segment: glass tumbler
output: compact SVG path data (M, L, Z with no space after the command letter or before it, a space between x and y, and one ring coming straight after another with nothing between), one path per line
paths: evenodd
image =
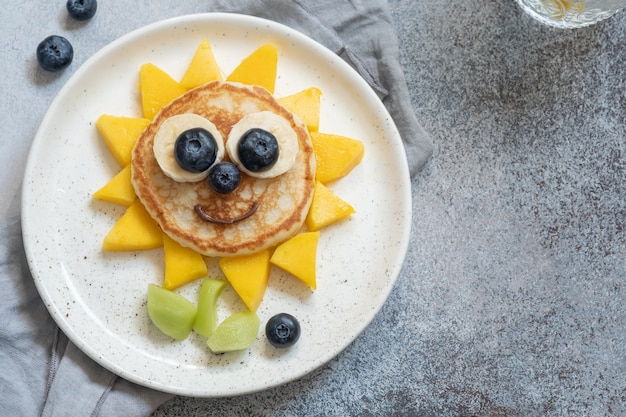
M626 0L580 0L576 1L564 0L516 0L522 9L538 20L551 26L562 28L577 28L587 26L596 23L609 17L626 7Z

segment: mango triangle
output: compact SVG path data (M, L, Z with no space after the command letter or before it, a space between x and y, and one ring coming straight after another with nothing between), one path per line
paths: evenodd
M320 231L309 232L301 233L286 241L276 248L270 260L271 263L288 272L305 283L313 289L316 289L316 260L317 246L320 234Z
M144 118L152 120L162 107L186 92L184 88L168 74L153 64L149 63L143 65L140 69L140 85L141 99Z
M163 233L163 241L165 269L164 282L163 287L169 290L175 289L183 285L203 277L207 277L207 267L203 256L196 252L192 249L181 245Z
M334 193L327 187L320 182L316 181L312 203L306 218L305 222L309 231L315 231L330 225L346 218L355 213L355 211L353 207Z
M354 167L360 163L364 155L364 146L361 141L348 137L332 134L316 132L311 132L311 138L316 160L316 179L324 184L327 184L344 177L351 172Z
M136 199L136 194L131 182L131 174L130 163L117 174L105 185L93 194L93 198L104 201L106 201L126 206L130 206Z
M222 73L216 61L209 41L205 38L201 42L196 51L186 71L181 79L180 84L183 88L189 90L212 81L222 81L223 79Z
M130 163L132 150L137 139L151 121L144 118L136 118L115 116L107 114L102 114L96 121L96 126L109 151L121 167L125 167Z
M266 249L252 254L221 258L219 262L220 268L235 291L250 311L256 311L261 302L266 289L270 270L270 251Z
M126 213L117 221L113 227L105 237L102 247L103 251L128 251L145 250L158 248L163 246L162 232L159 226L152 218L141 203L139 198L126 209Z
M280 98L279 102L290 111L298 116L305 124L310 132L317 132L319 128L321 92L318 88L312 87L303 90L291 95Z
M226 79L227 81L238 82L249 85L257 85L263 87L273 94L274 93L277 71L278 51L275 45L265 44L260 47L243 60L241 62Z

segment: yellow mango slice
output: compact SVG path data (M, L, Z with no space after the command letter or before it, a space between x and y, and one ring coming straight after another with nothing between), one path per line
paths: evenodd
M227 78L226 80L251 85L257 85L263 87L273 94L274 93L277 69L278 53L276 46L266 43L253 52L240 63Z
M316 181L312 203L306 218L306 222L307 228L311 231L315 231L346 218L355 212L354 208L349 204L334 193L328 188L320 182Z
M212 81L222 81L223 77L220 69L216 61L209 41L205 38L201 42L196 51L186 71L180 81L180 85L187 90L191 89Z
M316 179L322 183L326 184L346 176L354 167L360 163L364 155L364 146L362 142L358 140L343 136L317 132L311 132L311 137L316 159Z
M165 273L163 286L165 289L172 290L197 279L207 276L207 267L203 256L191 249L183 246L178 243L165 234L163 234L164 259L165 265Z
M131 251L153 249L163 246L162 232L159 226L152 218L138 199L127 208L125 213L116 223L105 237L103 242L102 249L106 251Z
M308 285L313 289L316 289L316 258L317 246L320 234L319 231L301 233L283 243L276 248L270 260L271 263L290 273Z
M96 126L100 133L107 147L115 159L121 167L125 167L130 163L132 150L137 139L150 122L148 119L140 118L122 117L104 114L96 120Z
M298 116L305 124L310 132L317 132L319 128L321 91L317 88L311 87L291 95L279 99L280 103L290 111Z
M256 253L232 257L225 257L220 259L219 264L220 268L235 291L250 311L256 311L262 300L268 281L270 269L270 251L266 249Z
M126 206L130 206L136 199L136 194L131 182L131 174L130 163L117 174L105 185L93 194L93 198L104 201L106 201Z
M151 120L160 110L164 106L187 91L168 74L153 64L148 63L143 65L140 69L140 84L141 100L144 118Z

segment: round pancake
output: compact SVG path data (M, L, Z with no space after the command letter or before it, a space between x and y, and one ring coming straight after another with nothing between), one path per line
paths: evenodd
M315 158L310 137L304 124L283 106L266 90L260 87L226 82L212 82L192 90L171 102L160 111L138 139L133 150L131 165L131 180L137 195L149 213L157 222L165 233L183 246L189 247L206 256L231 256L252 253L275 245L296 234L302 227L312 200L315 174ZM297 134L299 149L293 168L276 178L260 179L241 173L241 183L235 191L225 195L215 192L206 180L184 183L175 181L164 174L155 158L153 150L154 137L161 124L171 116L184 113L195 113L213 122L226 142L231 128L245 115L261 111L270 111L286 119ZM193 207L200 204L206 213L215 218L225 220L244 215L256 203L259 207L250 217L232 224L213 223L200 218Z

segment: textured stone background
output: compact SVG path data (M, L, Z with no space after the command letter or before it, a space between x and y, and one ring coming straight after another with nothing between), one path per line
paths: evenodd
M254 395L222 399L175 398L154 412L155 417L184 416L408 416L579 416L626 415L626 317L625 304L626 142L625 110L626 12L588 29L562 31L542 26L521 12L513 0L389 0L401 44L402 60L417 116L434 141L436 150L429 164L413 181L413 231L407 259L392 295L371 325L337 358L301 380ZM88 28L67 19L60 7L48 25L28 27L28 40L20 38L23 32L2 32L16 45L0 64L0 72L19 80L22 66L28 67L26 90L5 88L0 98L5 109L32 96L29 111L18 118L2 114L5 135L33 136L50 102L72 72L53 75L38 73L33 56L23 54L59 26L74 39L76 50L74 69L103 46L127 32L164 18L207 10L203 0L136 2L132 13L117 13L122 0L101 2L99 16ZM14 170L26 161L26 145L19 152L0 154L0 166ZM18 191L14 178L0 176L0 188ZM1 13L19 13L19 2L8 2ZM1 211L16 201L1 201Z
M390 0L390 6L397 25L403 63L417 115L435 142L436 151L428 166L413 182L413 235L404 269L392 294L375 321L344 353L315 373L287 386L245 397L213 400L175 399L157 411L154 416L187 415L236 416L578 416L626 415L626 268L626 180L625 69L626 13L586 30L562 31L541 26L522 13L513 1L473 0L454 1Z

